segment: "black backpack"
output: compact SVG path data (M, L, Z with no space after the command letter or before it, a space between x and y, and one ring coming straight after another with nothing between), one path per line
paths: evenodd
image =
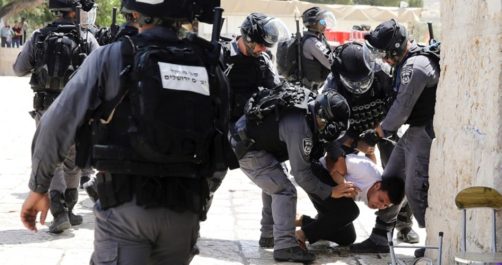
M283 76L286 80L291 81L295 81L299 80L300 75L299 70L299 60L300 60L298 52L301 47L301 41L294 37L279 42L277 46L276 60L278 73Z
M77 26L72 24L53 24L39 31L35 37L34 49L35 61L35 65L33 73L36 79L31 81L34 88L42 90L49 90L57 92L62 90L74 72L81 64L89 52L86 41L81 38L79 30Z
M188 41L181 41L167 46L148 45L139 49L135 56L132 72L132 77L134 84L129 87L129 97L131 108L130 138L133 149L146 159L161 163L168 163L189 162L197 164L208 159L211 140L215 133L214 123L216 118L216 111L210 89L209 73L202 50Z
M276 120L280 119L280 115L284 110L297 109L306 110L310 101L314 100L315 96L311 90L298 86L291 86L285 82L280 86L273 89L263 89L253 95L248 101L244 109L244 112L248 121L252 121L259 123L266 117L273 113L276 115Z
M418 55L422 55L426 56L431 59L439 66L440 58L441 42L435 42L426 46L424 45L418 45L419 49L414 50L416 51L411 52L410 57Z

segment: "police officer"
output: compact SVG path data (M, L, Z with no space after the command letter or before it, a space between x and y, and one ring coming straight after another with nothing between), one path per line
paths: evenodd
M374 154L374 143L366 143L364 139L360 139L359 135L365 131L374 128L382 121L394 98L394 93L392 87L392 80L386 70L389 69L389 65L383 64L375 65L376 62L365 63L363 56L363 44L356 42L350 42L337 47L334 51L333 55L332 74L329 75L323 90L333 89L337 91L346 98L351 109L350 127L345 136L339 139L344 149L347 154L353 153L362 152L376 163L376 158ZM419 239L418 235L412 228L411 211L407 203L403 208L398 217L396 228L398 229L398 238L407 243L417 243ZM386 139L383 139L377 142L383 167L386 165L394 147L394 142Z
M302 39L302 56L301 61L303 72L302 84L311 90L316 91L321 87L329 73L331 66L330 55L332 51L324 35L324 31L328 28L334 28L336 20L334 14L318 7L313 7L304 11L302 15L303 24L308 29L304 33Z
M248 114L240 118L234 127L237 134L233 136L232 144L239 160L240 168L256 185L262 189L262 207L261 238L274 238L274 259L280 261L309 262L314 260L314 255L306 250L301 248L295 238L296 189L289 179L280 162L289 160L291 165L291 173L299 185L310 194L316 196L322 200L332 197L337 198L348 195L355 190L352 184L344 183L334 188L321 182L311 171L311 160L320 158L324 152L324 144L334 140L346 129L349 115L349 108L344 98L335 91L317 95L316 100L312 100L304 109L293 109L285 110L278 115L270 114L261 120L250 119ZM242 143L247 141L254 144L249 145L247 151L239 150Z
M387 114L376 130L365 133L376 139L389 136L404 124L409 124L409 128L397 143L384 170L383 176L395 175L400 176L405 180L405 193L411 209L420 227L425 227L425 212L427 207L428 172L431 142L434 137L433 120L437 86L440 74L439 61L436 56L428 52L422 47L411 41L404 26L392 19L381 24L367 35L364 50L365 58L369 61L376 59L383 60L394 67L394 89L397 95ZM352 252L388 252L388 247L386 237L386 232L391 230L400 208L396 205L378 213L376 225L369 239L351 247ZM420 249L415 252L415 256L423 256L424 249Z
M216 65L210 55L217 59L217 50L202 39L192 35L192 40L182 39L178 35L182 22L193 20L195 14L200 14L199 20L210 22L208 16L219 1L184 1L176 0L150 1L123 0L125 7L133 11L133 16L140 24L140 34L130 39L104 46L91 54L86 60L41 121L34 139L33 156L34 165L29 184L30 192L21 210L21 220L28 229L36 230L35 222L38 212L41 212L40 223L44 223L48 202L47 193L54 165L63 158L57 155L65 152L72 143L77 131L81 134L91 117L104 130L98 145L91 145L93 152L90 158L100 172L98 176L99 201L95 204L94 211L96 217L94 249L91 264L98 264L189 264L199 225L208 196L207 180L214 171L226 169L226 165L221 158L220 145L227 145L228 86L222 71ZM159 151L148 143L154 138L149 135L142 137L128 129L128 125L140 130L155 129L143 125L147 121L159 125L185 115L197 115L200 119L183 124L174 122L157 129L173 133L168 137L158 139L158 143L167 149ZM157 116L144 117L132 107L140 99L149 101L145 106L157 105L161 112L170 109L174 102L165 103L167 93L173 97L183 95L184 100L177 99L175 103L185 105L184 114L168 112ZM177 133L178 126L190 126L203 123L208 125L204 130L212 132L201 138L196 131ZM156 97L134 93L147 82L152 82L147 90L160 92L163 97L161 102L156 101ZM155 61L157 57L140 56L155 49L160 57L166 56L178 62L174 63ZM153 73L141 73L134 55L145 59L143 66L150 66ZM172 72L184 75L188 78L169 79ZM192 101L205 103L201 106L195 105ZM219 117L215 121L205 117ZM146 140L139 145L134 145L141 140ZM127 152L115 152L119 149Z
M240 28L241 35L229 42L225 47L225 56L224 60L227 66L226 72L232 89L231 102L231 121L235 122L242 116L244 107L248 99L261 87L270 89L280 85L279 77L271 60L270 56L266 53L267 49L274 46L281 39L289 36L286 26L279 20L261 13L252 13L246 17Z
M96 38L100 45L105 45L118 40L125 36L133 36L137 34L139 26L132 16L132 11L124 7L122 3L120 11L123 16L125 21L121 26L113 25L109 28L100 28L96 34Z
M14 71L16 75L22 76L32 72L30 83L35 93L34 104L34 111L31 113L37 123L37 127L42 116L61 91L69 76L72 70L64 72L64 76L56 76L49 80L47 76L47 68L44 56L48 57L48 55L43 55L50 49L56 49L52 47L45 48L48 42L42 38L47 35L43 32L49 32L59 27L68 27L75 26L77 21L76 6L65 1L50 0L48 8L55 12L59 12L61 17L45 28L35 31L32 37L24 45L13 66ZM54 171L54 177L51 182L50 187L51 212L54 217L54 222L49 226L49 231L53 233L59 233L67 229L72 225L78 225L82 223L82 217L78 215L73 214L72 210L78 200L78 192L77 188L79 184L80 171L74 164L75 151L74 146L70 147L68 152L61 152L67 154L64 163L58 164ZM88 53L100 47L92 35L80 31L80 36L83 41L77 58L65 58L75 64L71 66L77 68L79 63L74 60L81 60ZM84 10L91 10L93 2L84 1L86 5L77 4ZM93 172L88 168L82 175L89 175ZM32 167L36 168L39 164L35 161Z
M104 45L108 44L112 42L118 41L127 36L134 36L138 34L139 25L132 15L132 11L124 7L122 2L120 10L126 21L115 31L111 28L103 28L99 30L96 36L97 40L99 44ZM97 186L96 177L90 174L87 179L81 178L81 186L86 192L91 200L94 202L98 200L99 196L97 192Z

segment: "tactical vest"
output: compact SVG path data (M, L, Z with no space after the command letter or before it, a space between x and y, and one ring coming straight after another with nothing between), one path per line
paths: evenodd
M438 83L428 87L425 87L417 101L414 106L411 113L406 122L408 124L411 126L423 126L432 123L433 117L435 112L436 94ZM425 47L419 47L411 51L410 51L404 61L410 58L415 56L422 55L428 57L432 63L437 65L439 70L439 60L438 55L427 51L423 49ZM396 71L396 76L399 77L401 72L401 68L399 71Z
M363 131L374 128L385 116L393 100L392 85L391 78L381 71L375 73L373 84L370 89L365 93L360 95L356 95L347 91L339 79L340 78L334 78L334 80L337 90L347 101L351 109L350 126L347 135L353 138L357 138Z
M262 150L266 151L271 154L280 162L288 160L288 155L287 148L286 144L279 139L279 124L280 120L289 115L301 115L307 117L306 110L294 109L289 109L284 111L278 115L269 115L266 117L259 123L247 120L247 136L255 141L255 143L251 150Z
M310 33L305 33L302 42L302 59L301 63L302 63L303 78L304 78L311 82L321 83L325 81L326 78L330 72L330 69L328 69L318 61L314 58L312 59L308 59L305 57L303 52L304 48L305 41L310 38L316 38L326 45L329 50L330 47L323 35L320 39Z
M121 78L121 91L114 99L103 104L94 115L93 121L90 126L91 132L79 131L77 135L77 163L82 167L82 158L90 158L93 166L101 172L98 181L98 191L103 208L109 208L131 200L134 195L138 205L149 207L163 206L176 210L191 210L195 212L204 212L209 196L208 179L212 177L215 171L227 170L225 151L230 149L227 138L228 110L228 84L222 72L214 70L208 56L210 52L194 41L182 40L164 40L148 39L141 34L131 38L126 37L121 43L123 67ZM81 139L81 135L91 135L90 144ZM208 85L209 91L200 90L198 84ZM112 117L108 125L98 121ZM90 145L91 155L86 157L85 150Z
M268 67L265 55L261 55L257 58L250 56L245 56L241 54L234 56L230 56L228 50L225 59L226 63L230 65L231 68L228 74L229 83L232 90L231 99L231 116L230 120L233 122L237 121L243 114L244 107L248 99L257 91L259 86L263 86L263 81L266 77L266 72Z
M64 87L74 72L80 65L90 51L87 41L82 39L78 27L74 24L67 22L54 22L34 34L33 41L33 47L34 67L30 81L30 85L35 92L40 92L59 93Z

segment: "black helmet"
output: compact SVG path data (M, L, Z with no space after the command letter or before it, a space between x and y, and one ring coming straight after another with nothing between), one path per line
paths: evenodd
M346 89L348 91L353 94L362 94L366 92L370 89L374 79L374 74L373 67L368 67L364 60L363 51L363 44L356 42L348 42L336 48L333 54L333 61L331 69L334 76L339 76L341 82Z
M87 12L91 10L93 8L95 1L93 0L49 0L49 3L48 8L52 10L63 11L70 11L74 10L78 7Z
M268 47L272 47L279 41L288 37L289 37L289 33L286 27L283 22L278 19L266 15L261 13L252 13L246 17L240 28L241 34L248 43L252 42L262 44Z
M337 92L332 90L320 93L316 98L314 108L315 115L326 124L322 129L319 129L319 139L324 142L330 142L337 139L338 137L342 136L349 126L350 108L345 98Z
M366 40L365 44L365 48L368 48L370 52L379 57L385 56L389 58L398 57L402 56L405 50L407 45L408 37L407 32L404 26L398 23L393 18L380 24L372 31L364 36Z
M336 19L333 13L329 11L325 10L320 9L322 8L317 7L313 7L304 11L302 15L302 18L304 26L310 29L315 29L315 28L318 24L319 23L327 28L334 28L336 23Z
M128 9L136 11L146 16L176 20L183 21L191 21L195 18L198 17L200 21L207 23L212 23L212 14L214 7L220 6L220 0L123 0L123 6Z

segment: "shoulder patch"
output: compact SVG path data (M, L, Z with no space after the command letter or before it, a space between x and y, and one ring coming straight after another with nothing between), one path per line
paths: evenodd
M413 66L411 65L406 65L401 71L401 84L408 84L410 81L412 77L413 70Z
M305 156L310 156L313 147L313 143L311 138L304 138L302 142L303 150Z

